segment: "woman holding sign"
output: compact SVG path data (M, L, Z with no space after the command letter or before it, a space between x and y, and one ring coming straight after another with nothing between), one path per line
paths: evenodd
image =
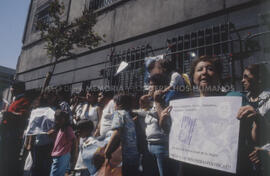
M192 65L190 75L194 90L198 90L198 91L200 97L219 96L226 96L226 94L223 89L221 82L222 70L222 65L219 59L213 57L203 56L193 61ZM229 173L208 168L189 164L183 164L183 175L202 176L217 176L215 175L221 176L234 175L236 174ZM245 130L244 132L240 127L240 135L239 139L238 162L238 166L236 175L242 175L242 165L244 168L246 176L252 172L252 168L242 161L242 155L248 156L248 153L245 151L239 151L247 146L243 145L246 141L247 137ZM242 95L230 92L228 95L231 96L240 96ZM212 134L215 134L214 130ZM209 151L210 153L210 148Z

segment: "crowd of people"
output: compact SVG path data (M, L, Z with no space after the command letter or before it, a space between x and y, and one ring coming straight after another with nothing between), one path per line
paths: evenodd
M253 64L246 67L243 73L242 81L245 92L243 93L230 90L225 90L222 81L222 65L219 58L207 56L203 56L194 60L188 78L174 70L172 63L165 59L153 61L147 68L150 74L149 83L149 89L138 97L124 91L120 92L99 89L94 86L68 98L63 90L49 87L38 96L30 100L25 92L25 83L18 81L13 82L11 90L14 96L12 103L4 108L1 113L0 136L0 176L64 176L65 174L81 176L107 176L111 175L136 176L223 176L231 175L240 176L270 176L270 96L268 76L268 72L264 64ZM169 104L171 100L195 97L208 97L210 96L241 96L243 101L236 118L240 121L239 143L237 169L236 174L229 173L190 164L174 160L169 157L169 135L172 122L170 116L172 108ZM219 135L214 132L213 135Z

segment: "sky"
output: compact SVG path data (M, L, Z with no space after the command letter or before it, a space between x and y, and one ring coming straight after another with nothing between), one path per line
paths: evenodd
M30 0L1 0L0 3L0 65L3 66L11 68L16 69L16 67L17 61L21 51L22 43L22 39L28 11L29 3L30 5Z

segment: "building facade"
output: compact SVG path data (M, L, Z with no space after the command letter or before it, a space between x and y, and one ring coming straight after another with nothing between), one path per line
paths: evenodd
M15 72L15 70L13 69L1 66L0 67L0 96L1 94L0 99L1 97L0 102L0 109L2 106L2 102L4 97L7 100L11 97L10 93L7 88L9 88L9 87L13 80Z
M73 89L85 86L104 86L129 89L142 89L144 82L144 61L145 57L163 54L165 58L173 61L180 72L189 72L193 53L197 56L206 55L217 55L223 60L223 81L241 91L240 82L243 70L246 65L253 63L267 62L269 58L270 44L270 2L266 0L62 0L65 6L65 12L63 16L69 22L80 16L85 7L94 9L98 16L98 21L94 30L101 35L105 34L105 41L98 47L90 51L86 49L76 49L77 56L61 59L57 64L50 85L67 85ZM17 79L25 81L27 89L34 89L42 86L47 72L51 69L53 61L49 59L44 48L44 43L34 25L37 20L48 20L48 0L31 0L23 38L23 45L17 68ZM121 61L125 61L129 63L128 69L117 76L113 76Z

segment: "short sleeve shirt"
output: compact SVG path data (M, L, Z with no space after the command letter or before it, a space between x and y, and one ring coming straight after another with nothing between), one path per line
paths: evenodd
M97 108L99 107L95 106L89 105L88 110L86 114L87 114L87 119L91 120L93 122L94 126L94 130L96 129L98 122L99 118L98 120L98 115Z
M54 145L53 150L51 156L62 156L70 152L73 143L73 139L75 139L75 135L72 128L69 125L64 131L60 130L58 132Z
M129 162L133 163L138 160L139 154L138 155L137 142L136 135L135 124L131 116L127 111L123 110L119 110L114 113L114 116L112 124L112 130L118 129L121 130L121 135L122 151L123 159L125 162Z
M115 110L114 109L114 102L115 101L111 100L110 101L104 108L102 114L100 125L100 134L101 136L105 136L107 132L111 130L112 120L113 122L113 114Z

